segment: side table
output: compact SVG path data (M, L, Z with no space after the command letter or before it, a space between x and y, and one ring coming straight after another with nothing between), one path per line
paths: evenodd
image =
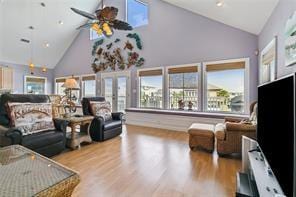
M80 144L83 142L87 142L91 144L92 140L89 133L89 128L91 123L93 119L93 116L83 116L79 117L71 116L73 117L66 118L62 118L62 120L65 120L69 122L67 126L71 128L71 133L67 134L67 143L66 145L72 149L80 148ZM80 126L80 132L77 132L76 129L77 126Z

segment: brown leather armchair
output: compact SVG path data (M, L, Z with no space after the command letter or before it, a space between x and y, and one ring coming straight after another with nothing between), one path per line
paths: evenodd
M251 115L249 120L246 121L241 119L227 117L226 119L225 117L225 123L220 123L215 126L215 135L217 143L217 151L219 155L223 155L228 154L237 153L241 154L242 146L242 136L246 136L255 139L256 137L256 120L257 102L253 102L250 107L250 111Z

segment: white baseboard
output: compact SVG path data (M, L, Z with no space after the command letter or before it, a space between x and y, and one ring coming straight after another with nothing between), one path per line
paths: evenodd
M214 125L218 123L223 123L225 119L210 118L196 117L173 115L157 114L149 113L148 113L126 112L126 124L131 125L150 127L164 129L178 131L184 131L185 133L192 123L199 123L212 124Z

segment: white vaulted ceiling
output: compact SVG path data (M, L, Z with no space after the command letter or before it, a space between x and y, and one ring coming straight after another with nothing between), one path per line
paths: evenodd
M169 3L212 19L236 28L255 34L259 34L279 1L280 0L162 0ZM215 4L219 1L221 1L225 4L223 6L219 7Z
M24 43L20 41L21 37L32 41L33 47L33 63L38 66L42 66L44 65L49 68L54 68L64 54L75 38L79 31L75 29L86 21L86 19L74 13L69 8L73 7L90 12L94 12L101 0L0 0L0 62L14 63L27 65L30 60L30 44ZM27 28L30 26L35 26L33 32ZM46 6L42 7L40 2L44 2ZM46 43L49 43L50 47L45 47ZM63 25L59 24L59 20L63 22Z

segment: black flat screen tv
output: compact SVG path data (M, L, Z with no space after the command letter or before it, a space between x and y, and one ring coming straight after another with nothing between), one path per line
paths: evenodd
M282 189L286 196L291 197L296 196L295 189L295 74L258 87L258 114L257 137L258 144L273 173L277 179Z

